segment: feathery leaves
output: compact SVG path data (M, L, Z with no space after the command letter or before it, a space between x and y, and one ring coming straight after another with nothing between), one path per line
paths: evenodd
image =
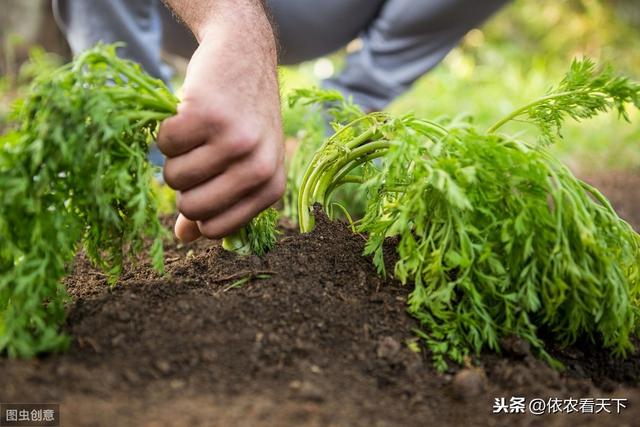
M59 332L64 316L65 289L60 282L80 243L94 263L109 273L111 283L117 278L125 258L142 252L145 238L153 240L150 250L155 268L161 271L163 266L162 240L166 234L156 215L156 204L150 185L154 171L146 159L147 148L159 121L175 113L176 99L160 82L145 75L136 64L116 58L115 46L100 46L78 56L74 62L35 79L26 98L16 104L10 132L0 138L0 233L4 237L0 243L0 351L7 351L10 356L29 357L40 352L64 349L69 340Z
M462 364L465 357L485 349L500 350L500 338L515 335L529 342L542 358L558 366L545 351L539 332L542 328L563 344L571 344L579 338L599 339L617 355L626 355L633 347L629 337L638 330L640 278L640 237L617 215L604 197L594 188L579 180L540 144L533 146L506 135L495 134L494 130L513 118L526 117L540 128L542 141L552 141L566 118L584 119L613 108L624 118L629 103L638 106L639 86L623 77L615 77L609 69L597 74L591 60L575 61L562 83L550 94L514 112L485 134L464 123L445 126L408 116L398 118L382 113L362 115L343 127L325 142L308 166L299 194L300 229L307 233L314 226L310 212L314 202L329 206L332 192L346 182L359 182L369 198L365 216L357 223L357 230L367 236L365 255L370 255L381 274L386 274L383 245L387 238L396 236L398 259L392 272L401 282L415 285L408 302L408 310L423 325L419 335L425 339L437 368L445 370L447 358ZM365 166L369 172L361 177L349 177L350 170Z
M546 95L533 102L518 109L496 123L487 132L494 133L507 122L517 119L528 122L536 126L540 133L540 140L543 145L555 142L562 137L560 130L565 120L569 118L579 121L614 109L623 120L630 121L626 110L630 104L640 109L640 84L630 81L627 77L615 75L611 66L605 66L599 69L591 59L586 58L579 60L574 60L563 80Z
M144 252L146 240L152 242L148 250L154 266L160 273L163 269L163 240L168 234L158 220L158 209L152 186L154 169L147 160L148 147L161 121L176 113L178 100L161 81L151 78L135 63L116 57L116 45L100 45L77 56L73 62L36 78L25 98L16 103L7 134L0 137L0 234L3 238L0 242L0 352L6 351L11 357L29 357L42 352L63 350L70 342L61 332L67 293L61 281L81 245L93 263L108 273L110 283L115 283L125 260ZM277 214L269 209L232 237L235 246L225 243L226 247L262 254L275 243Z

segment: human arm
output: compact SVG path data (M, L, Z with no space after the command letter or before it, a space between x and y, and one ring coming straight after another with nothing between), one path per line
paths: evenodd
M261 2L257 0L167 0L165 1L193 32L200 44L189 63L177 115L165 121L159 131L158 146L167 157L164 172L166 182L178 192L178 208L180 214L175 227L176 236L183 241L191 241L202 235L209 238L220 238L233 232L280 198L284 190L283 143L282 139L279 92L276 72L277 58L275 37Z

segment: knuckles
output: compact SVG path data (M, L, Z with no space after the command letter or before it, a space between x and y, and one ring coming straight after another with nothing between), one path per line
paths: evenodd
M202 103L201 100L192 100L183 101L183 103L179 105L182 107L178 112L184 117L189 117L196 122L207 128L212 129L225 126L227 122L227 120L224 114L224 110L220 110L215 108L212 108L208 105Z
M190 221L199 221L200 232L207 238L218 239L231 232L215 221L208 221L220 206L213 206L202 198L207 196L201 191L193 191L200 186L194 184L196 180L200 182L207 176L220 173L225 169L230 170L233 163L242 164L242 169L233 175L239 181L223 195L224 201L214 194L214 199L225 204L234 193L243 194L260 189L260 199L264 209L278 200L284 195L286 181L283 170L277 156L261 147L264 138L257 127L247 125L232 116L225 116L225 110L206 108L196 102L184 102L179 112L180 119L163 128L163 139L165 146L160 149L170 157L165 164L163 175L166 183L174 189L181 192L177 200L177 209ZM180 141L181 135L190 131L198 136L195 138L210 146L205 149L199 148L201 155L185 155L196 147L180 147L172 141ZM175 153L172 158L170 152Z
M274 160L267 158L261 158L256 159L252 162L248 171L249 179L253 184L257 185L264 184L271 180L276 172L277 168L277 164Z
M177 190L184 190L186 186L186 181L189 179L185 175L183 171L176 167L170 159L165 162L163 169L163 176L164 180L172 189Z
M195 221L201 221L198 226L201 234L208 239L221 239L235 230L230 228L229 229L228 224L223 224L218 220L213 220L210 218L205 218L206 214L198 205L197 201L188 194L183 194L178 199L177 204L180 211L186 218ZM260 193L259 199L258 210L254 215L270 206L281 198L284 193L286 180L283 172L281 171L272 178L268 185L264 186ZM246 217L242 222L243 225L250 221L252 217Z
M237 158L246 156L252 153L259 146L260 140L259 136L255 133L243 130L241 131L236 131L228 140L223 149L228 156L232 158Z
M285 192L286 188L286 179L283 173L279 173L272 181L271 185L269 187L267 195L268 206L264 207L266 208L276 202L282 198Z
M235 136L224 136L222 140L218 141L213 136L207 140L208 148L201 151L199 156L187 155L190 151L167 159L163 171L164 180L170 187L176 190L184 190L196 184L204 178L211 177L218 173L224 166L243 158L249 158L259 145L260 141L258 135L247 132L240 132ZM265 160L257 159L252 161L247 173L248 180L261 185L272 176L274 171L274 165Z
M177 210L185 216L188 219L192 221L197 221L203 219L203 211L195 200L193 200L189 193L182 193L180 197L178 197L177 202Z
M222 239L227 233L221 233L219 229L216 227L212 226L207 223L204 223L199 226L200 231L203 236L209 239Z

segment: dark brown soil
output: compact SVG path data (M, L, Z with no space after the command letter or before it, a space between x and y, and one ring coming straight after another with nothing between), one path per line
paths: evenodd
M583 177L581 178L602 191L608 197L620 216L632 225L636 230L640 230L640 170L633 172L614 171Z
M594 345L583 343L568 349L551 349L569 367L563 374L553 370L530 354L528 347L518 340L504 340L504 355L485 354L479 363L439 375L432 370L426 350L412 351L414 321L404 313L409 288L379 278L370 262L361 256L364 240L341 225L319 220L315 231L308 235L288 234L268 256L239 258L226 252L213 243L201 242L188 246L172 245L167 252L167 277L160 278L146 265L129 268L115 287L110 290L103 275L92 268L80 254L67 281L71 299L67 329L74 341L69 353L28 361L0 360L0 402L38 402L61 403L63 426L424 426L569 426L635 426L640 418L640 358L637 354L625 361L614 359ZM602 413L598 415L559 414L542 416L491 414L495 398L516 396L531 398L626 398L628 407L619 415ZM594 179L632 224L639 225L638 177Z

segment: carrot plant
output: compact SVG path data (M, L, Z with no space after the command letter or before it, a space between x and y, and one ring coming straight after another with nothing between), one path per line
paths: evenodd
M263 255L275 245L278 233L277 229L278 213L274 208L268 208L260 213L245 226L229 236L225 237L222 241L222 247L227 250L242 255L256 254L257 255Z
M67 294L61 281L78 248L83 247L91 261L108 273L112 284L118 276L125 259L143 252L145 241L152 241L148 249L154 266L160 272L163 267L163 239L166 234L157 217L157 206L151 186L154 170L147 160L147 151L160 121L176 113L178 100L161 82L145 74L137 64L116 57L116 46L103 45L82 53L71 63L36 77L26 96L14 106L7 133L0 137L0 318L0 351L15 357L29 357L41 352L63 350L70 340L60 332ZM237 236L230 248L260 252L274 244L275 216L268 211Z
M599 339L617 355L625 355L634 348L629 338L638 329L640 276L640 237L616 214L605 197L594 188L574 176L569 169L553 157L544 145L560 138L560 129L566 118L585 119L612 109L625 119L628 106L640 107L640 85L584 60L574 61L562 82L543 97L513 112L485 132L465 123L444 125L410 116L394 117L384 113L361 114L339 130L316 152L303 177L297 202L302 233L313 229L312 207L316 202L328 207L334 192L344 184L357 182L369 197L365 216L356 222L357 230L367 236L365 255L371 255L379 273L386 274L383 244L388 237L397 236L397 259L392 272L399 281L415 285L408 300L408 310L423 326L417 333L424 338L437 368L446 369L447 358L458 362L485 349L500 351L500 338L515 335L529 342L545 360L559 366L545 351L539 332L544 330L562 344L574 343L578 338ZM497 131L513 119L530 122L538 128L541 142L533 145ZM365 173L352 174L357 167Z
M126 253L136 254L142 251L145 237L153 241L150 250L154 266L161 271L163 263L162 246L163 229L156 215L156 205L150 186L153 170L146 160L148 143L160 120L175 114L177 100L160 82L147 76L135 65L117 58L114 47L102 47L82 53L71 63L35 79L27 96L15 105L11 120L12 129L0 139L0 233L3 237L0 243L0 349L12 356L28 357L40 352L64 349L69 340L59 332L64 316L65 289L60 281L80 244L93 262L108 272L112 281L119 275Z
M295 137L298 145L292 157L288 160L287 169L287 187L284 197L284 215L297 223L298 219L298 193L306 172L308 164L322 145L329 131L337 131L355 119L364 115L363 111L350 100L345 100L337 90L322 90L315 88L307 88L294 91L288 98L289 109L285 111L285 125L296 130ZM357 215L363 213L366 202L366 194L361 191L355 191L349 184L338 188L332 194L332 203L325 206L325 210L330 217L334 218L334 207L339 207L338 212L350 212ZM363 174L362 168L355 168L350 174Z

